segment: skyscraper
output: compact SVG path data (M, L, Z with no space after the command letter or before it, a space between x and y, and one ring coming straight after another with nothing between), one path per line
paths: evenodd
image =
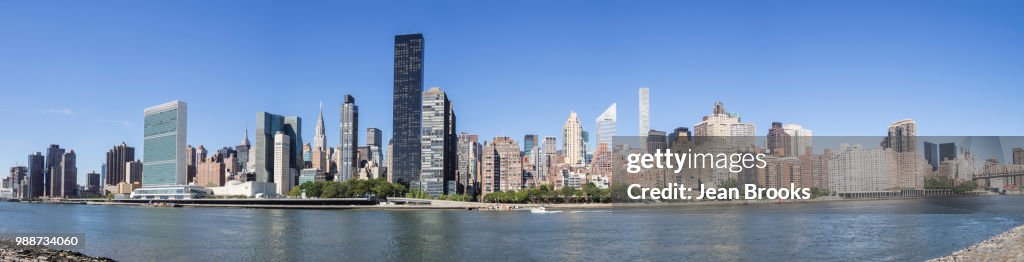
M933 171L937 169L940 163L938 155L938 148L937 144L929 142L924 142L923 145L924 146L923 150L923 154L925 159L932 168Z
M570 165L579 166L584 164L584 157L582 125L577 116L576 112L571 112L563 127L563 153L565 156L565 163Z
M90 172L88 173L87 174L87 181L86 188L89 192L98 194L100 190L101 186L100 183L100 174L95 172Z
M953 160L957 159L957 148L955 143L943 143L939 145L939 158L938 156L939 163L949 160Z
M369 159L375 163L380 166L384 165L383 161L382 148L382 133L380 129L370 127L366 129L367 144L366 144L369 149L370 153Z
M679 127L674 129L672 133L668 136L668 143L669 147L674 149L683 145L688 144L693 142L692 134L688 127Z
M135 148L128 146L123 142L121 144L116 146L109 150L106 155L105 167L105 174L106 180L105 185L115 186L119 183L125 181L126 172L125 171L125 163L130 162L135 160Z
M891 148L898 152L911 152L916 151L916 122L911 119L905 119L899 121L893 122L889 127L887 136L883 140L881 144L882 148Z
M645 147L648 153L653 154L660 152L665 152L668 147L666 133L663 131L653 130L653 129L648 132L646 139L646 145Z
M25 185L29 183L28 179L28 167L24 166L13 166L10 170L10 175L4 180L4 184L6 184L6 188L12 188L12 198L23 198L27 190L28 186Z
M356 107L354 97L347 95L344 98L344 102L341 108L340 131L339 147L341 156L340 155L339 171L335 178L336 181L343 181L352 178L355 174L358 163L357 159L358 139L358 105Z
M557 138L552 136L546 136L548 137L544 137L544 141L542 145L542 153L547 154L551 154L553 155L558 154L557 147Z
M47 149L44 173L44 180L45 184L43 196L50 197L56 197L60 195L61 186L63 185L62 180L63 176L61 164L65 150L59 147L59 145L52 144Z
M314 136L313 147L323 149L327 147L326 137L325 130L325 123L323 119L323 106L321 102L317 121L314 132ZM325 149L321 151L326 151Z
M293 158L291 154L293 152L291 143L291 139L284 131L277 131L274 136L273 173L276 192L280 195L287 195L295 181L293 168L291 164Z
M812 130L803 128L800 124L784 124L782 127L786 134L789 134L791 143L790 155L805 155L807 149L813 146L813 142L812 137L813 135Z
M393 155L390 155L393 170L389 170L395 182L409 186L412 181L418 182L420 173L421 129L421 122L424 50L424 39L422 34L396 35L394 47L394 70L393 117Z
M607 145L610 149L612 145L612 140L615 135L616 137L616 124L617 120L616 103L612 103L602 114L597 117L596 122L597 129L596 138L596 142L599 148L602 143Z
M250 172L253 172L253 170L248 170L249 163L250 159L250 152L251 148L250 141L248 138L248 132L246 127L244 134L244 136L239 145L236 146L237 157L238 157L239 168L242 174Z
M795 155L792 149L792 143L790 135L786 133L781 122L773 122L766 138L766 147L772 155L783 157Z
M641 87L639 90L639 136L646 136L650 128L650 124L649 119L650 115L649 104L649 89L645 87Z
M321 102L314 133L314 141L311 149L310 160L312 168L313 168L322 172L327 172L327 157L328 149L326 137L325 123L323 117L323 106Z
M197 172L197 164L200 160L196 159L197 152L196 148L188 144L185 149L186 174L186 184L194 182L195 177Z
M138 183L142 183L143 165L141 161L138 160L134 161L125 163L125 180L121 181L112 181L116 184L121 182L125 182L129 184Z
M422 99L421 168L420 183L421 189L431 196L438 196L442 194L454 194L456 190L455 179L457 164L457 138L455 134L455 115L453 111L451 102L444 91L436 86L423 93Z
M187 104L180 101L173 101L145 109L144 114L143 174L142 179L144 187L153 187L179 185L186 185L186 171L185 154L187 134Z
M528 134L524 135L524 150L525 154L529 155L532 154L532 151L534 147L539 145L538 142L538 136L535 134Z
M78 194L77 173L76 155L74 150L70 150L62 156L61 163L61 175L62 177L60 183L58 183L60 192L53 195L65 198L72 197L77 197Z
M478 135L472 135L462 132L458 138L458 166L457 173L458 187L462 188L461 193L475 195L479 193L480 165L482 147L478 140Z
M37 198L43 196L44 192L45 180L45 158L39 151L34 154L30 154L28 157L28 188L27 192L23 192L23 195L27 198Z
M256 143L254 147L254 153L250 157L250 161L255 162L255 181L260 182L277 182L273 179L279 174L274 173L274 162L276 155L274 150L275 142L275 136L278 131L283 132L289 140L288 168L295 168L301 167L305 164L302 158L302 147L297 145L303 145L301 134L301 118L296 116L284 116L263 112L257 113L257 122ZM287 176L289 174L280 174Z
M696 142L708 141L709 137L733 137L726 140L728 145L722 145L730 148L743 148L753 146L756 126L752 123L743 122L739 114L726 112L723 102L716 102L712 114L704 116L701 122L695 124L693 133L696 138Z
M367 139L366 144L368 146L373 146L382 147L382 132L380 129L371 127L366 130L367 136L366 134Z

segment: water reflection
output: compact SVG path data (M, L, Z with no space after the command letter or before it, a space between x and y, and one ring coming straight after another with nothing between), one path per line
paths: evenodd
M298 260L334 261L385 260L534 260L551 261L624 260L759 260L766 259L826 260L921 260L943 255L988 238L1024 222L1024 197L997 196L989 197L755 206L709 206L677 208L616 209L612 212L567 212L552 214L532 214L528 212L331 210L284 210L51 205L0 203L0 232L54 232L85 233L84 253L124 260L194 261L199 260L256 260L265 261Z

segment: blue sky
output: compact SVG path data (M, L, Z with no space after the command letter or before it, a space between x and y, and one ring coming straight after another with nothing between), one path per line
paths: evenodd
M579 112L585 129L593 131L595 117L613 102L618 103L619 135L637 134L637 87L651 87L651 126L662 131L695 124L721 99L729 110L758 125L758 134L764 134L772 121L802 124L819 135L883 135L889 122L910 117L918 121L920 135L1021 135L1024 125L1020 103L1024 90L1024 2L1014 1L413 1L350 2L325 1L1 1L0 8L0 115L9 120L0 133L0 161L24 164L27 155L55 142L78 152L80 176L99 168L107 149L123 141L141 149L143 108L172 100L189 102L189 143L214 148L237 145L245 127L253 128L257 111L304 117L304 137L310 142L319 102L324 102L329 144L338 143L338 109L345 93L354 95L360 108L360 127L380 127L388 137L391 131L393 35L420 32L426 37L425 87L441 86L454 102L460 130L480 134L486 140L506 134L520 140L525 133L559 137L561 126L571 110Z

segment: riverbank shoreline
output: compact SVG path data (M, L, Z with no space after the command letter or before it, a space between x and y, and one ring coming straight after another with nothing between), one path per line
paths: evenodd
M978 243L947 255L929 260L929 262L973 261L1024 261L1024 249L1019 248L1024 245L1024 225L1014 228Z
M5 239L0 239L0 261L53 261L64 262L62 261L75 262L81 261L90 262L99 262L116 261L112 259L103 257L94 257L83 254L79 252L64 250L60 250L39 246L25 246L17 245L16 241Z
M983 197L992 195L970 195L963 196L908 197L888 198L846 198L828 197L803 200L756 200L706 201L666 202L658 203L526 203L520 204L498 203L467 202L443 200L435 200L400 198L394 198L381 204L371 205L310 204L306 203L292 204L277 203L273 200L267 200L267 203L180 203L173 207L194 208L292 209L331 210L467 210L492 211L514 211L542 207L549 209L608 209L631 208L676 208L706 206L751 206L846 202L895 201L912 199L933 198L950 198ZM154 207L144 202L99 201L93 200L76 202L75 204L111 206L133 206ZM71 204L59 202L20 202L26 204Z

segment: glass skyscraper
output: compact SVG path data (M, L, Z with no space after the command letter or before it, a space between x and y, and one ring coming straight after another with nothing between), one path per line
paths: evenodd
M538 136L535 134L528 134L524 135L524 154L528 155L532 155L532 151L534 147L538 145Z
M357 162L358 134L358 106L355 105L354 97L350 95L346 95L341 110L339 148L340 146L340 161L338 169L338 173L335 177L335 181L343 181L354 177L356 172L358 161Z
M254 146L255 152L253 156L249 156L251 161L255 161L255 180L258 182L273 182L274 174L274 151L275 133L282 132L287 136L290 141L289 145L302 145L301 130L301 118L294 116L285 116L273 114L265 112L261 112L257 114L257 120L256 141ZM304 161L302 158L302 146L290 146L289 151L289 167L300 167L304 166Z
M186 181L185 153L187 132L187 104L180 101L173 101L145 109L144 114L144 151L143 174L142 183L144 187L150 187L176 185L184 185Z
M599 148L601 143L605 143L610 149L612 146L612 139L616 134L617 112L616 103L612 103L603 113L596 118L597 132L596 143Z
M444 194L456 194L455 176L457 167L457 136L455 132L455 115L452 109L451 102L443 91L435 86L423 94L423 106L422 152L421 171L420 183L423 191L434 197Z
M394 46L394 66L393 121L393 153L388 157L392 159L392 176L395 182L407 185L419 182L420 164L420 148L421 108L423 78L424 40L422 34L396 35Z

